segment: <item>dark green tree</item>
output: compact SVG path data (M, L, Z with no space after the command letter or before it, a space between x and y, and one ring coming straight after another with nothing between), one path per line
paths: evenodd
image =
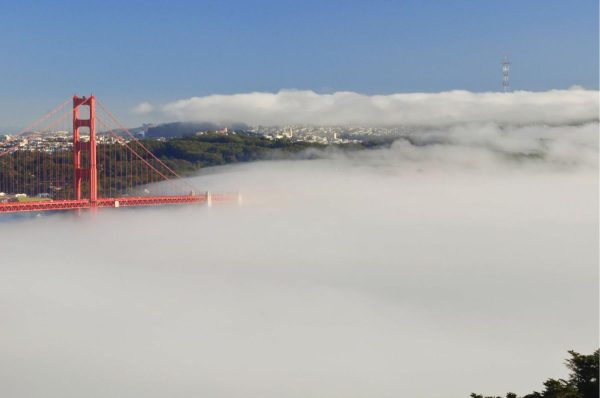
M558 379L549 379L543 383L544 387L543 392L533 392L522 397L523 398L599 398L599 350L596 351L589 355L580 354L574 351L568 351L571 357L567 359L565 363L570 372L568 380ZM501 397L485 396L471 392L470 398L499 398ZM508 393L505 398L518 398L516 394L512 393Z
M599 397L599 350L596 350L592 355L583 355L573 351L569 351L571 358L566 360L566 365L571 372L570 375L569 383L575 387L582 398L595 398Z

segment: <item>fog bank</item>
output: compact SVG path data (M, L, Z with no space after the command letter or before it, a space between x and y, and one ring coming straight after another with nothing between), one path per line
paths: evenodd
M326 152L317 160L264 162L206 170L191 182L211 191L239 189L244 195L244 205L133 210L101 210L95 216L51 215L0 222L0 395L10 397L239 397L468 397L471 391L493 394L539 390L543 379L567 375L562 362L569 348L588 353L598 347L598 123L579 126L502 128L492 123L429 131L397 142L388 149L350 153Z
M214 123L224 125L238 122L253 125L275 125L298 124L321 125L357 125L380 126L398 125L413 126L450 126L456 124L491 122L505 124L573 124L598 121L599 91L574 87L568 90L552 90L544 92L515 91L510 93L490 92L478 93L460 90L436 93L400 93L385 95L367 95L354 92L336 92L329 94L321 94L308 90L282 90L276 93L256 92L225 95L211 95L184 99L157 106L147 102L139 103L133 110L137 114L153 115L157 119Z

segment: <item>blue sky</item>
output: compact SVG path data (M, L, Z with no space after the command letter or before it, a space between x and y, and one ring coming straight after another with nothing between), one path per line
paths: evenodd
M125 120L132 117L128 110L141 101L157 103L195 96L255 91L276 91L283 88L308 89L323 92L350 90L368 94L423 91L430 92L458 89L477 91L499 90L501 81L500 60L507 53L513 62L511 81L513 88L536 91L580 85L589 88L598 88L598 0L559 1L555 0L353 1L302 0L218 1L50 1L4 0L0 4L0 128L21 126L74 93L95 93Z

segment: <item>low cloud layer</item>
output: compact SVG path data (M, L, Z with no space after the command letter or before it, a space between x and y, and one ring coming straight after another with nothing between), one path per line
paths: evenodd
M148 102L143 102L133 107L133 112L137 114L146 114L151 112L154 111L154 106Z
M541 388L542 380L567 376L562 362L569 348L588 353L598 347L598 122L581 126L501 128L494 124L436 129L397 141L391 148L353 153L322 152L317 160L263 162L211 169L189 180L203 190L244 192L244 206L230 206L100 210L96 216L53 215L0 220L0 395L13 398L59 397L245 397L278 398L338 396L349 397L468 397L471 391L494 394L510 391L522 394Z
M195 121L227 124L239 122L254 125L310 124L319 125L360 125L383 126L396 125L419 126L445 126L470 123L529 124L575 124L598 120L599 92L574 87L568 90L554 90L543 92L516 91L511 93L454 91L435 93L405 93L386 95L365 95L353 92L338 92L330 94L318 94L312 91L283 90L276 93L258 92L227 95L213 95L184 99L156 107L148 103L139 104L136 108L137 113L153 113L154 117L180 121Z

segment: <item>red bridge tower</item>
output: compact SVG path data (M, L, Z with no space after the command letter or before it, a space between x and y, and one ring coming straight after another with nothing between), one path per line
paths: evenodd
M96 140L95 113L95 98L92 94L89 98L73 96L73 167L75 200L83 200L82 193L83 182L88 182L87 186L89 194L90 207L97 207L97 171ZM89 128L89 141L81 141L80 130L83 126ZM89 107L89 119L82 119L79 116L80 108L85 106ZM88 161L83 163L83 157ZM86 156L82 157L85 153Z

